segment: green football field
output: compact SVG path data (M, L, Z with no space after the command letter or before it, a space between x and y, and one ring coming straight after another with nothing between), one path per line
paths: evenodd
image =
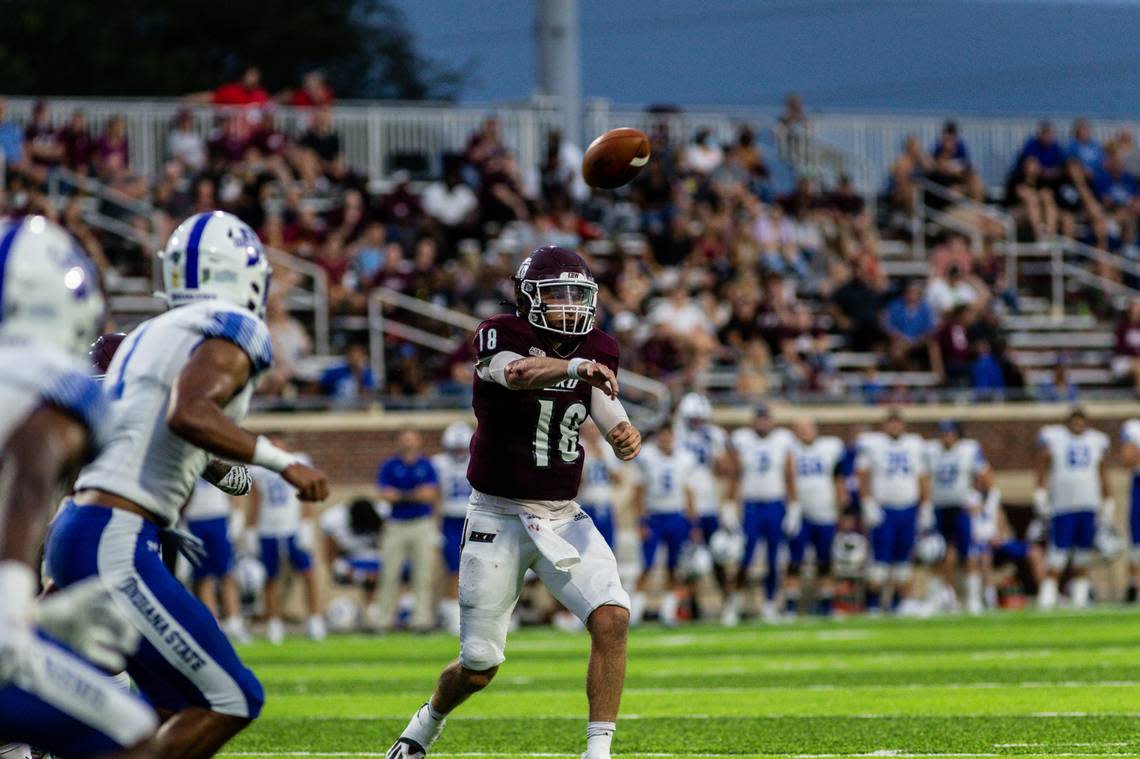
M1107 610L1090 613L1003 613L975 619L806 621L781 626L641 628L631 633L629 673L613 750L621 756L689 757L754 756L1140 756L1140 613ZM242 654L266 685L268 703L260 720L226 748L227 757L380 757L430 691L440 667L456 653L456 640L442 635L340 638L319 645L298 639L276 649L260 642L244 649ZM543 629L518 631L508 642L507 660L494 683L453 715L432 756L578 756L584 747L586 703L583 689L588 636Z

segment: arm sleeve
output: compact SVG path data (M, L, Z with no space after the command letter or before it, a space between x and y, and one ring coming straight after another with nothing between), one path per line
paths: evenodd
M619 400L609 398L601 389L591 387L591 403L590 414L601 431L606 434L621 422L628 421L628 415L624 408Z
M517 360L524 359L522 355L512 351L500 351L485 359L481 359L476 366L477 375L480 380L493 382L504 387L509 387L505 375L507 366Z

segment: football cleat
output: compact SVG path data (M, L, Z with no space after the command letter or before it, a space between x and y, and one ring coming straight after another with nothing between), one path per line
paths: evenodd
M400 736L387 752L387 759L423 759L427 754L426 749L414 740Z

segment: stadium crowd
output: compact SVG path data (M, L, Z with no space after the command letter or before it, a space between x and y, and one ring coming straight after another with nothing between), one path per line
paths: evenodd
M283 296L296 275L282 268L269 309L280 363L261 391L269 395L323 395L348 405L376 391L412 398L465 394L470 348L445 357L389 336L386 345L387 386L379 389L369 367L362 319L370 292L379 285L481 317L501 310L513 268L527 250L546 242L581 249L601 286L602 327L620 336L625 367L664 381L676 392L720 378L710 389L754 398L768 390L880 401L922 398L922 391L878 379L879 372L931 371L943 388L975 388L980 399L1039 394L1009 354L1002 315L1018 312L1018 297L993 244L1004 231L987 227L979 250L953 231L931 241L928 276L904 280L885 275L879 236L892 233L889 214L911 212L916 178L925 177L967 198L1004 204L1013 212L1026 239L1044 241L1061 232L1134 257L1140 204L1135 175L1137 152L1128 131L1101 145L1091 139L1087 121L1077 121L1066 145L1045 122L1013 160L1004 194L990 198L952 121L929 151L912 138L892 167L877 213L843 176L828 190L802 175L788 193L778 191L753 129L743 124L732 143L722 145L704 128L689 136L669 133L663 122L652 130L652 160L632 186L617 192L590 190L578 176L582 150L551 130L540 164L522 167L501 139L498 121L490 115L461 151L443 156L441 177L415 183L406 171L394 171L384 183L369 183L362 166L348 166L330 108L335 98L316 71L297 88L271 96L252 67L237 81L191 96L170 127L162 173L150 178L132 173L123 119L111 119L101 135L90 134L80 110L58 129L43 101L24 126L7 119L0 100L0 142L7 166L3 207L10 213L42 211L66 224L104 267L121 275L148 275L153 257L142 245L92 229L84 221L80 193L54 209L42 193L44 178L57 165L96 178L130 199L153 204L154 216L107 208L124 222L163 239L180 219L207 208L231 211L254 227L268 245L318 265L327 273L334 321L334 351L342 356L317 373L297 371L313 347L306 327L285 310ZM776 130L784 147L809 139L808 118L797 98L791 98ZM1126 328L1116 349L1120 383L1140 387L1134 360L1140 349ZM832 352L838 348L876 355L855 383L837 368ZM277 103L308 110L302 130L287 134L275 124ZM194 129L191 107L216 107L215 127L205 138Z

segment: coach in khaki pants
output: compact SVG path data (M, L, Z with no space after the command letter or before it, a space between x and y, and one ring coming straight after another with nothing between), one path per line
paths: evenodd
M381 497L393 506L385 526L380 548L383 565L379 603L379 627L381 631L391 628L398 601L401 575L405 561L411 561L411 581L415 598L411 627L416 630L428 630L434 627L432 590L434 568L437 558L439 532L435 513L439 508L440 494L437 474L429 459L423 453L422 439L418 432L406 430L399 435L397 442L399 453L382 464L377 477Z

